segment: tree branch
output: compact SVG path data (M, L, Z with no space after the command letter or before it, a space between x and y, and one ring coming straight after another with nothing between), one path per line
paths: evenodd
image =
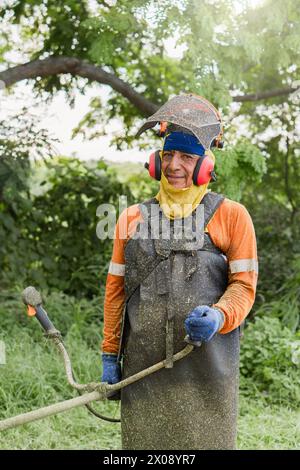
M60 56L62 57L52 57L45 59L32 61L25 64L16 66L0 72L0 81L4 82L5 86L10 86L17 82L26 79L33 79L39 77L43 78L48 76L68 73L86 78L92 81L96 81L102 84L108 85L116 91L120 93L130 101L142 114L147 116L152 114L158 109L158 105L151 102L142 95L135 91L132 86L128 84L113 74L105 71L100 67L88 63L76 58Z
M299 87L294 88L290 87L286 87L288 88L276 89L259 93L250 94L246 95L242 95L236 96L232 98L234 102L238 102L257 101L274 97L282 96L287 95L296 91Z
M148 116L152 114L158 109L158 105L148 100L134 89L131 85L125 82L112 73L107 72L100 67L74 57L67 57L62 56L58 57L51 57L41 60L37 60L13 67L1 72L0 73L0 81L4 82L5 86L10 86L17 82L26 79L33 79L39 77L43 78L48 76L69 73L75 76L79 76L109 86L129 100L143 115ZM287 95L297 90L297 88L287 87L289 88L278 89L252 94L236 96L231 99L235 102L257 101L274 97Z

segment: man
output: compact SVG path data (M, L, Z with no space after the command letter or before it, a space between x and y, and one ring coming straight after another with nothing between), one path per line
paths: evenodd
M249 312L254 302L257 279L257 258L255 234L251 218L244 206L207 189L210 181L214 176L214 156L210 148L221 143L222 129L220 117L213 105L203 98L193 95L180 95L171 99L147 120L140 133L159 122L167 125L162 151L150 156L149 174L160 180L160 192L150 201L130 207L122 213L116 227L112 258L107 279L104 313L104 339L102 344L103 372L102 381L114 383L166 358L165 368L121 390L122 445L124 449L235 449L236 437L240 326ZM172 356L185 347L185 334L187 341L198 343L191 354L173 365ZM122 375L119 361L122 354Z

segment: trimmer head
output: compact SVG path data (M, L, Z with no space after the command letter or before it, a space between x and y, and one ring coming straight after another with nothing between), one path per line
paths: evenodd
M30 305L34 307L38 306L38 305L42 304L42 299L41 295L34 287L30 286L25 289L24 290L22 294L22 299L25 305Z

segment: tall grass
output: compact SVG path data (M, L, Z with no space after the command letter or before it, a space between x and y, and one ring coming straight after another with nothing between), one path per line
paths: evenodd
M67 383L61 358L53 345L43 337L42 331L37 321L26 316L25 309L20 303L19 295L6 292L0 300L0 339L6 342L6 365L0 365L0 419L12 416L77 396L76 392ZM106 422L92 416L84 406L70 411L0 433L0 449L121 449L120 424ZM46 308L56 327L62 331L78 381L85 382L100 380L101 372L100 347L102 327L101 312L102 298L91 301L79 300L57 293L53 293L47 296ZM300 447L299 436L299 413L286 407L274 406L266 403L262 394L261 399L249 396L241 396L238 441L240 449L294 449ZM100 401L92 405L102 414L114 417L119 416L119 402L111 401Z

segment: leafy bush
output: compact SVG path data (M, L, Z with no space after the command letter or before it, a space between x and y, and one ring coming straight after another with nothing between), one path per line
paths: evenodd
M24 263L25 255L29 260L33 255L29 241L24 239L24 226L28 228L29 235L32 225L31 215L32 211L32 202L29 195L29 180L31 172L31 159L38 157L48 157L53 154L53 140L45 130L39 128L35 123L35 119L28 110L23 109L15 116L7 115L6 119L0 121L0 241L0 264L1 268L0 281L8 285L23 277L26 270Z
M262 397L269 403L284 405L291 408L299 408L300 400L299 375L300 369L300 334L291 332L288 328L284 327L278 318L266 317L257 317L254 323L249 324L245 332L245 338L242 343L241 354L241 389L244 395Z
M39 181L39 188L34 188L37 195L27 194L26 204L17 204L18 213L11 216L11 206L17 196L17 191L13 190L11 199L7 200L0 209L0 235L3 242L0 249L1 273L0 281L7 286L17 283L24 284L36 284L41 288L58 289L76 297L99 295L100 286L104 286L113 242L108 238L101 240L97 237L96 228L99 221L96 214L97 207L104 203L112 203L118 214L118 195L127 195L129 205L133 202L129 188L118 181L115 173L101 160L93 166L75 159L60 158L46 162L47 172L44 181ZM39 189L44 187L48 188L43 192ZM8 182L5 190L9 189Z
M235 146L230 146L223 151L215 150L214 152L216 159L216 172L218 177L217 182L211 185L213 191L221 192L229 198L240 201L244 193L247 188L260 183L266 170L266 165L265 158L257 147L247 140L243 139L238 142Z
M269 192L264 195L263 191L255 188L253 192L252 201L247 197L243 202L251 214L256 233L259 262L259 273L257 291L256 307L282 296L284 290L287 292L283 285L287 279L291 279L300 273L300 267L295 264L300 252L300 223L296 219L293 225L290 221L290 212L286 204L275 202L269 199Z
M256 310L256 316L260 316L264 317L266 314L269 316L275 317L281 320L282 324L287 327L293 332L297 331L299 329L300 321L300 256L298 255L291 263L290 269L291 273L283 284L278 290L275 299L269 302L264 303L261 307Z

